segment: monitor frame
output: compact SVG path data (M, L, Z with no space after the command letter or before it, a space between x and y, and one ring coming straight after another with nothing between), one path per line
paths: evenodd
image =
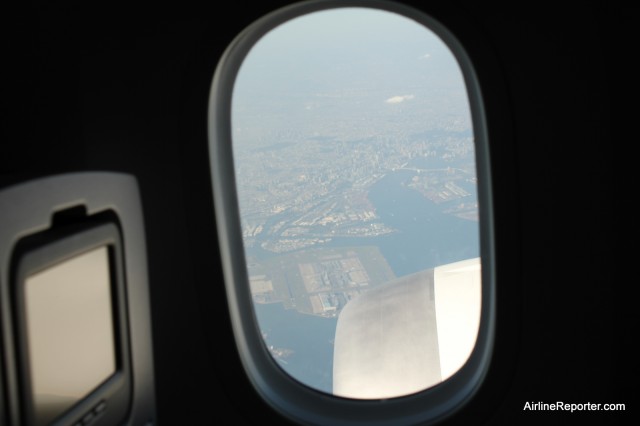
M94 220L105 220L116 224L120 232L125 281L130 355L131 393L128 416L119 424L152 425L157 422L151 296L149 284L144 213L140 187L137 178L131 174L114 171L82 171L42 176L0 188L0 381L0 424L29 426L23 416L18 354L11 275L14 254L19 242L28 237L52 229Z
M26 299L25 295L27 279L37 273L76 258L81 255L102 247L107 248L110 280L111 305L115 371L100 382L96 383L96 387L78 401L56 415L51 424L58 425L74 425L80 422L86 422L96 426L117 424L124 421L129 411L132 391L132 385L125 280L120 230L114 221L92 218L87 221L52 229L26 237L19 241L13 252L11 281L12 297L15 308L13 312L15 332L16 357L18 369L22 417L27 425L39 425L34 392L33 394L27 324Z

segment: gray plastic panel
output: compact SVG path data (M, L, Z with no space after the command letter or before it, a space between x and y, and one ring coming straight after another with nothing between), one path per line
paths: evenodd
M155 402L150 302L148 284L146 250L143 215L138 186L135 177L126 174L103 172L89 172L58 175L26 182L0 190L0 312L2 348L0 376L4 388L0 387L0 419L14 425L20 425L20 404L18 400L16 366L9 282L10 265L13 248L20 239L49 228L54 213L76 206L85 206L88 216L109 210L117 215L121 226L125 264L125 280L127 284L127 294L133 387L131 410L127 424L136 426L155 422Z

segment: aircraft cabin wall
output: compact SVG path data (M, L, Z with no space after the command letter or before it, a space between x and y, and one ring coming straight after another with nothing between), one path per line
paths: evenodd
M497 277L496 341L490 371L476 398L444 424L567 424L626 424L633 406L630 396L630 313L623 307L630 284L617 276L621 267L614 258L614 155L622 153L612 131L613 81L618 78L615 33L623 14L615 4L603 2L574 7L530 2L497 7L483 3L404 1L439 20L460 39L475 66L486 106L493 179ZM102 3L32 3L13 15L4 40L10 60L5 63L4 130L0 148L0 188L46 175L79 171L116 171L136 176L143 204L152 314L158 425L213 424L230 417L238 424L288 424L254 392L238 357L229 320L218 249L208 157L207 112L212 75L223 51L238 33L262 15L291 2L269 0L261 2L199 2L157 3L148 8ZM526 402L626 403L627 412L559 412L523 410Z

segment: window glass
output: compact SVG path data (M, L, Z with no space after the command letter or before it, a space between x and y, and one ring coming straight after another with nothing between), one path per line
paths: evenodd
M280 367L299 381L315 389L345 397L361 399L399 397L428 388L451 376L464 364L474 346L480 317L479 215L473 126L465 83L459 65L447 45L425 26L398 14L365 8L345 8L309 13L278 26L257 42L243 61L232 92L232 143L244 249L253 304L265 344Z

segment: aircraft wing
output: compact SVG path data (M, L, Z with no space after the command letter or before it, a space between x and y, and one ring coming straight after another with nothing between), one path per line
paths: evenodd
M479 325L481 306L481 265L479 257L440 266L399 278L367 292L349 302L343 309L338 319L335 341L333 375L334 395L359 399L393 398L417 392L437 384L453 375L465 363L474 348Z

